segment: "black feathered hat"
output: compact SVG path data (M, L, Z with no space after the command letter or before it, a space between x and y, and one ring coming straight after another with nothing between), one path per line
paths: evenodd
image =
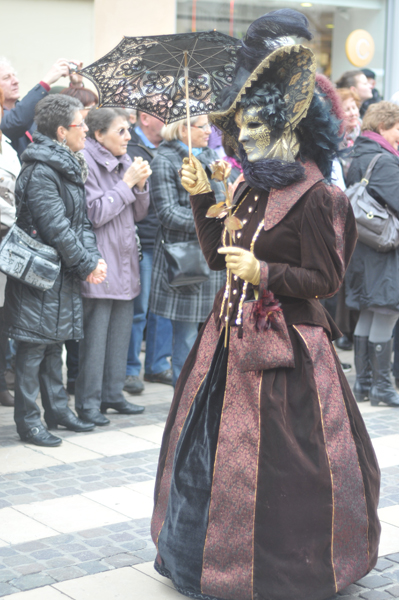
M293 130L306 115L313 97L315 83L316 61L311 50L299 44L294 44L286 36L296 36L311 40L312 36L308 28L308 20L303 14L291 9L281 9L266 14L255 21L249 27L238 54L233 84L222 91L218 100L221 106L221 110L211 115L210 120L223 131L227 141L233 148L238 149L239 130L234 119L240 103L245 101L245 95L256 96L256 88L265 88L265 84L273 84L279 96L278 102L284 116L285 126Z
M272 128L280 129L282 135L294 130L299 143L299 156L302 161L309 159L315 161L325 178L330 178L333 159L337 156L340 139L339 132L340 122L332 114L330 101L315 84L316 74L316 60L312 51L302 45L293 43L287 36L301 37L310 40L312 35L308 27L308 19L301 13L292 9L281 9L266 14L255 21L250 26L239 50L233 83L222 91L219 98L221 109L210 116L210 121L223 131L227 142L245 162L245 153L238 141L239 131L235 121L235 114L240 107L250 104L260 105L263 99L265 106L265 114L270 114L269 123Z

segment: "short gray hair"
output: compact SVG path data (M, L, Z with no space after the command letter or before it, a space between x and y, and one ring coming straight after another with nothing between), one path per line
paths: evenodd
M92 108L87 115L85 120L89 130L87 134L89 138L95 139L95 132L98 131L102 133L106 133L114 120L118 117L122 117L128 121L128 114L124 109L118 108L105 107L103 108Z
M11 63L8 58L4 57L5 56L0 56L0 66L3 65L13 68L12 64Z
M76 112L84 108L81 102L76 98L59 94L50 94L38 102L35 108L35 121L39 132L53 139L57 139L57 132L59 125L68 128L71 124L76 116Z
M187 119L186 118L163 126L160 133L162 138L166 141L181 140L182 130L184 126L187 126ZM193 125L197 122L200 117L201 116L197 116L190 119L190 124Z

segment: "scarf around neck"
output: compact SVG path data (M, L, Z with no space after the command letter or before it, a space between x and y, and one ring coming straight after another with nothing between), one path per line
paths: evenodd
M361 133L362 137L365 137L372 140L376 142L383 148L398 157L399 157L399 151L395 150L391 144L381 135L377 133L372 131L366 130Z

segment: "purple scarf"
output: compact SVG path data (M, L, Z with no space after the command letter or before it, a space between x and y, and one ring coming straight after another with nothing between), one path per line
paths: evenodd
M399 151L395 150L392 145L387 142L383 136L375 132L366 130L368 131L362 131L361 136L365 137L374 141L381 145L381 147L385 149L396 156L399 157Z

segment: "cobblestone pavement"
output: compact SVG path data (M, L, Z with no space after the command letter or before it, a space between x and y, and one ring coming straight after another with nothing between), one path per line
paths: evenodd
M11 596L15 600L65 600L65 596L77 600L121 598L129 595L138 600L176 600L183 597L174 590L169 582L155 573L152 564L155 554L149 531L154 480L160 443L172 395L172 387L146 383L146 388L142 396L129 399L146 405L145 414L134 418L110 413L111 425L85 434L77 434L63 430L58 432L63 439L62 447L52 449L40 448L21 443L16 433L11 409L0 407L0 597ZM337 595L333 599L389 600L399 597L399 410L383 407L371 407L366 403L360 407L378 456L382 472L380 511L383 533L378 564L370 574ZM351 353L339 352L342 362L354 362ZM354 379L354 371L347 375L351 384Z

